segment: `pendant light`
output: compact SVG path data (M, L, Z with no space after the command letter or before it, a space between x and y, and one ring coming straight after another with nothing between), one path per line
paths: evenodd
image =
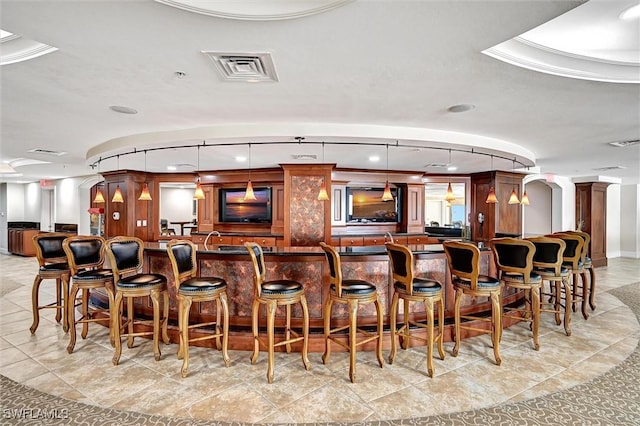
M525 190L522 197L521 204L524 205L530 205L530 203L526 190Z
M485 203L492 204L498 203L498 200L493 186L491 186ZM491 171L493 171L493 155L491 155Z
M514 175L515 169L515 158L512 163L512 184L513 184L512 188L512 192L509 199L508 204L518 204L521 202L520 201L517 194L515 190L515 179Z
M256 200L256 196L255 196L251 180L251 145L250 143L248 144L249 150L249 177L248 182L246 187L244 200Z
M100 188L98 186L93 202L98 204L105 203L105 199L103 194ZM100 174L100 169L101 157L100 160L98 162L98 174Z
M200 156L199 154L200 150L200 146L198 144L197 149L197 168L196 172L198 173L198 177L196 183L196 190L195 188L193 199L197 200L201 200L205 199L205 195L203 189L202 190L199 174L199 160Z
M123 195L119 186L119 184L118 183L113 197L112 200L113 203L124 203ZM119 154L117 157L117 168L119 171Z
M148 185L146 181L147 161L147 152L148 151L144 150L144 162L145 182L143 188L139 197L138 200L143 201L151 201L152 199L151 195L149 191Z
M454 201L456 197L455 196L453 192L452 187L450 180L450 176L449 175L449 180L447 190L445 197L445 199L450 207L452 201ZM451 163L451 149L449 149L449 160L448 164L450 167Z
M388 170L389 172L388 161L389 156L388 153L388 143L386 146L386 172L387 176L383 194L382 197L382 201L392 201L393 199L393 195L391 194L390 187L388 179Z
M325 201L329 200L329 195L328 195L325 183L325 178L323 177L319 192L317 199L320 201ZM325 144L323 140L322 145L322 162L324 165L324 150Z

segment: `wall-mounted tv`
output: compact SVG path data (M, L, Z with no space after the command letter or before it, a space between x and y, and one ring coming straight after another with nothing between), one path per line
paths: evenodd
M245 200L245 188L236 189L222 188L219 194L219 222L261 223L271 223L272 217L271 192L271 188L253 188L257 200Z
M400 188L391 188L391 192L393 196L393 200L389 201L382 201L382 196L384 192L384 188L356 187L347 187L347 205L348 211L347 220L350 222L359 222L363 223L372 222L400 222L400 199L401 193Z

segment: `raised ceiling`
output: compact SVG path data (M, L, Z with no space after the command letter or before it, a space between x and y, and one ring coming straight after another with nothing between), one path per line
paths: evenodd
M456 174L489 169L489 157L463 153L471 150L496 155L494 168L510 170L515 159L541 173L578 177L604 175L639 184L640 144L617 148L608 143L640 140L640 85L575 79L533 71L488 57L481 52L523 34L567 12L574 13L589 5L578 1L326 1L296 2L303 7L296 11L271 9L225 10L237 20L193 12L150 0L123 3L119 1L2 1L1 29L56 48L52 53L2 67L0 162L9 162L20 175L2 175L0 181L28 181L95 174L90 164L103 157L165 146L231 143L240 144L200 149L200 170L213 170L249 167L235 158L248 153L248 143L252 143L252 168L273 167L283 163L322 161L322 141L326 141L324 159L340 167L386 169L386 147L389 143L389 169L443 174L452 148L451 162L459 166ZM254 82L226 81L206 52L226 53L241 60L225 60L234 75L253 74L263 65L253 58L268 54L277 78ZM197 169L196 148L147 152L147 171L166 171L167 165L179 165L178 172ZM613 22L628 29L612 38L611 52L624 46L632 68L637 54L638 20ZM101 161L101 172L118 168L144 169L144 153ZM633 1L606 1L608 16L619 16ZM298 135L306 138L300 145L260 145L265 142L293 142ZM464 104L475 106L466 112L450 112L449 107ZM112 106L131 107L137 114L114 113ZM66 153L60 156L43 153L37 149ZM191 2L223 5L233 2ZM368 160L373 154L380 158L376 163ZM636 36L635 48L628 35ZM31 160L50 162L30 165Z

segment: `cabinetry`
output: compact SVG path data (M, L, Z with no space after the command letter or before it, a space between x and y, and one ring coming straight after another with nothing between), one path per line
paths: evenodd
M471 174L471 208L472 240L477 241L488 241L497 236L520 236L522 231L522 208L520 204L507 204L511 193L514 189L517 194L521 194L522 174L496 171ZM494 188L498 202L492 205L485 202L491 188Z
M8 229L8 250L10 253L24 256L36 256L35 249L32 240L34 236L40 233L40 231L36 229Z
M581 230L588 233L591 237L589 250L589 254L595 267L607 266L606 247L606 207L607 201L606 196L609 183L603 182L587 182L585 183L576 183L576 215L575 219L577 225L581 225Z

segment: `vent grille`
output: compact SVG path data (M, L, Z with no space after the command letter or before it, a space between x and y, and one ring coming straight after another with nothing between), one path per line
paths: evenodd
M315 160L317 159L317 155L313 154L292 154L291 157L295 160Z
M630 140L626 141L610 142L609 144L616 147L624 147L636 145L640 144L640 140Z
M604 167L595 168L592 170L597 171L603 171L618 170L623 169L626 167L620 166L606 166Z
M265 81L278 82L274 64L270 53L225 53L219 52L203 51L213 62L221 75L226 81L245 82L263 82Z
M430 163L423 166L426 168L446 168L450 165L447 163Z
M40 154L55 156L61 156L66 154L66 152L49 150L45 149L33 149L28 151L28 152Z

